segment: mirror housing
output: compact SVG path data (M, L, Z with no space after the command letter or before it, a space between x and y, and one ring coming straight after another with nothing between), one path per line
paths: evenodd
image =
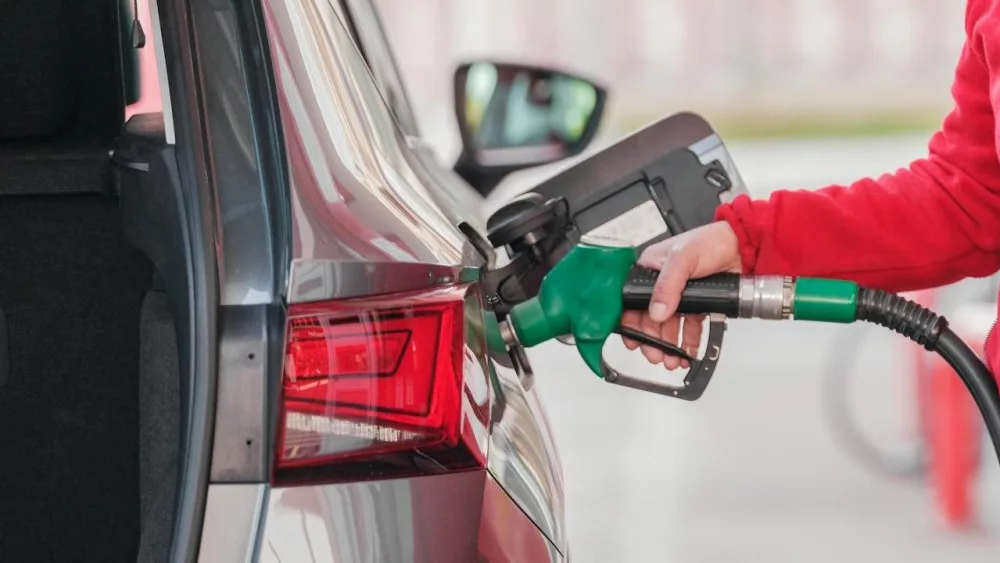
M515 171L555 162L581 153L593 140L604 113L607 93L605 89L588 79L555 70L527 65L484 61L461 64L455 71L454 88L455 107L463 148L453 170L485 197L504 177Z

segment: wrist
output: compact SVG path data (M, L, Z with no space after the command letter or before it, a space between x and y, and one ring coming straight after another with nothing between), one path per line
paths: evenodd
M744 262L741 253L741 242L734 229L729 221L722 220L714 223L712 227L719 232L719 238L722 239L722 248L726 248L731 260L725 267L726 271L734 273L745 273Z
M731 202L719 206L716 210L715 219L718 223L726 225L733 238L736 250L737 262L735 266L737 270L744 274L754 274L758 255L758 247L744 219L745 214L750 213L750 198L746 195L740 195Z

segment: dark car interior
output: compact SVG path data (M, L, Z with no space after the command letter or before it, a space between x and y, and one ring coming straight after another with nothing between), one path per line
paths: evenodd
M128 25L120 26L118 3L107 0L36 0L32 2L4 2L0 19L0 428L0 561L161 561L166 558L173 518L179 411L179 364L170 302L151 259L127 241L122 229L132 213L119 193L145 186L140 178L128 185L112 163L111 150L125 141L123 54L129 54ZM137 116L135 127L155 137L157 116ZM132 221L157 219L149 214Z

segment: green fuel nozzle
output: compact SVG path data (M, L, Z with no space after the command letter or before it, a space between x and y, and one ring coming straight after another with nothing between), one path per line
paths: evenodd
M527 348L563 335L572 335L579 353L591 370L600 376L602 352L605 341L617 329L623 310L622 290L637 259L636 250L630 246L608 246L582 242L573 248L543 279L538 295L513 307L509 314L511 325L519 343Z
M537 295L512 307L503 321L488 323L488 337L494 350L513 343L529 348L561 336L571 336L584 362L595 374L611 382L691 400L697 399L707 386L720 355L727 318L789 319L850 324L857 320L874 322L895 330L930 349L946 324L943 318L896 295L860 287L849 281L803 277L773 276L745 276L725 273L690 281L682 293L677 313L708 315L710 322L705 356L697 358L674 345L621 326L620 320L624 310L643 310L648 308L659 272L636 265L637 253L633 247L586 238L572 249L544 276ZM614 332L690 361L691 367L681 387L637 379L614 370L604 361L602 352L607 338Z
M608 382L690 400L697 399L706 387L718 360L725 324L725 316L713 316L709 327L708 348L711 352L701 359L694 358L676 346L620 326L620 319L625 308L640 309L648 307L657 272L636 266L637 253L634 247L608 242L596 242L586 237L575 246L546 274L540 285L537 295L510 308L505 318L497 323L495 316L487 325L488 339L494 350L501 345L531 347L558 337L571 336L584 362L596 374ZM615 332L689 360L691 367L682 386L647 381L618 372L603 359L603 348L608 337ZM708 302L718 305L721 301L712 301L713 291L705 291L710 283L692 284L689 303L708 297Z

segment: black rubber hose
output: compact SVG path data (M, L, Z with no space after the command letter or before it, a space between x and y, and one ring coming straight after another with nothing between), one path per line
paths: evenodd
M879 290L859 288L856 319L876 323L907 337L931 351L937 352L957 373L973 397L979 409L999 460L1000 456L1000 395L995 379L982 361L970 347L949 328L944 318L914 302L894 294Z
M981 360L962 339L949 329L944 329L937 342L936 350L959 375L973 397L984 419L989 436L999 459L1000 459L1000 397L995 379Z
M890 329L916 342L929 350L933 350L939 336L948 325L944 318L914 302L892 293L866 288L859 288L856 319L875 323Z

